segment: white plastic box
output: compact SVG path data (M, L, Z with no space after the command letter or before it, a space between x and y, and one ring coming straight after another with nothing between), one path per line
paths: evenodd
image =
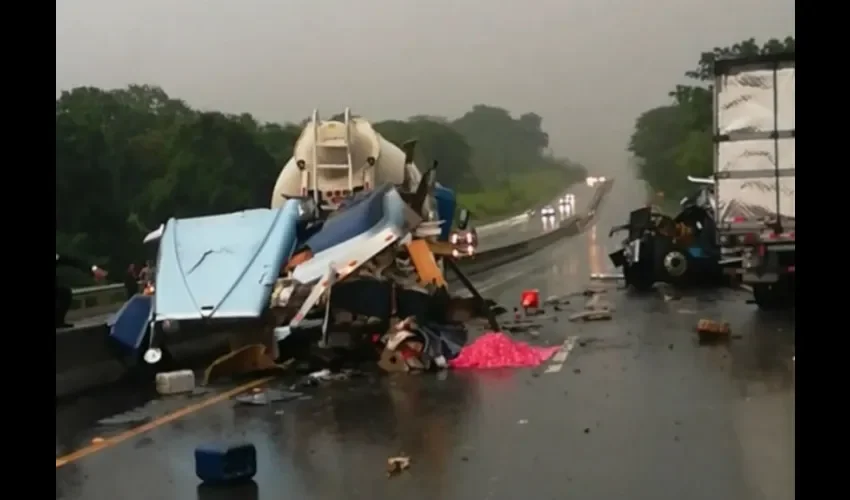
M156 389L159 394L164 395L178 394L193 391L195 388L195 376L193 370L180 370L175 372L158 373L156 376Z

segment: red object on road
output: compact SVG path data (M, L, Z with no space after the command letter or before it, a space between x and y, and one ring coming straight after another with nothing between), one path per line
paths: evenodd
M547 360L559 350L559 346L549 347L533 346L522 342L513 340L504 333L489 332L484 334L472 343L464 347L458 356L448 362L449 366L456 369L467 369L471 368L486 369L526 367L534 367L538 366Z
M527 309L531 308L535 308L535 309L539 307L539 290L535 289L531 289L527 290L524 290L521 294L520 302L522 307Z

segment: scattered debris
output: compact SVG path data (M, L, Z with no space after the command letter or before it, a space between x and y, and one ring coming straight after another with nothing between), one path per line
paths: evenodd
M552 306L556 307L563 305L570 305L570 300L563 296L548 296L544 302L544 306Z
M277 402L287 402L301 398L305 395L299 392L278 390L272 389L268 389L263 391L235 397L234 400L241 405L262 406Z
M400 455L400 456L388 458L387 463L387 477L391 477L400 473L405 470L410 469L411 461L410 457L404 455Z
M590 275L590 279L596 281L613 281L625 279L623 273L593 273Z
M610 320L612 319L612 315L610 310L589 310L576 313L570 316L569 320L574 322L579 320L584 321L591 321Z
M349 380L349 379L358 374L358 372L350 369L342 370L336 373L333 372L329 369L323 369L307 375L300 380L289 387L289 391L294 391L299 388L310 387L315 387L323 383ZM300 394L299 398L307 397Z
M706 343L711 343L723 341L728 341L731 333L729 323L716 321L705 319L701 319L698 323L696 329L699 336L699 340L701 344Z
M138 412L128 412L125 413L105 418L97 421L97 425L102 426L132 426L145 424L151 420L150 415L139 414Z
M448 366L448 361L455 358L461 351L462 347L466 342L468 334L465 327L461 324L436 324L418 325L412 316L393 325L390 331L376 340L376 344L382 349L379 357L378 366L388 372L422 371L434 368L441 370Z

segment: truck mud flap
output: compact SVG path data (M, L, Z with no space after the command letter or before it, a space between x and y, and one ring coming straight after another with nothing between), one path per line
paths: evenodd
M623 248L617 251L609 254L609 258L614 266L616 268L623 267L626 262Z

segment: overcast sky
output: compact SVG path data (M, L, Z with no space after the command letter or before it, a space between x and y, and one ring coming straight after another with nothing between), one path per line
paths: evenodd
M666 102L666 93L696 61L701 51L753 36L760 40L794 34L795 0L188 0L65 0L57 3L57 91L83 85L112 88L134 83L156 84L198 108L237 112L246 111L265 121L299 121L317 107L328 117L348 106L371 120L422 114L456 117L479 102L503 107L517 114L532 110L543 116L553 149L601 171L616 173L626 161L625 147L635 119L645 109Z

